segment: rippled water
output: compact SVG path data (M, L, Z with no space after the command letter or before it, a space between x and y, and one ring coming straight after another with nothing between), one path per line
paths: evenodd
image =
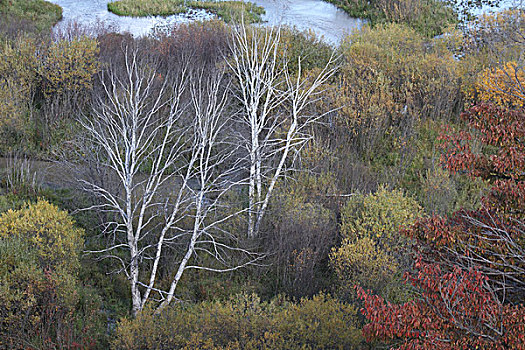
M362 20L350 17L343 11L331 4L324 1L316 0L253 0L256 4L265 8L266 12L264 20L273 25L285 24L291 26L295 26L301 30L307 30L309 29L322 36L328 41L334 43L341 41L343 38L354 30L360 28L363 22Z
M318 35L322 35L328 42L337 43L353 30L361 26L362 21L351 17L333 5L320 0L251 0L266 9L266 14L263 18L270 25L284 24L297 27L302 30L311 29ZM72 20L85 24L93 24L101 22L117 28L121 31L127 31L135 35L144 35L157 26L169 26L175 23L181 23L193 20L202 20L212 18L212 16L203 10L193 11L189 14L160 17L134 18L117 16L107 11L107 3L113 0L48 0L63 7L63 18L62 25Z

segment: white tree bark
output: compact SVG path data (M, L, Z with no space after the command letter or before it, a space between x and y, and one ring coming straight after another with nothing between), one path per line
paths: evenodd
M97 166L106 168L118 186L109 187L88 179L81 180L85 189L98 198L100 203L89 208L106 212L113 220L106 223L115 238L107 248L90 253L100 253L105 257L117 259L130 284L133 316L139 313L154 294L161 310L174 300L177 286L186 269L209 269L213 271L230 271L258 260L258 256L229 243L220 228L221 224L243 211L221 215L217 214L223 203L224 196L242 182L237 176L238 164L231 161L237 146L226 138L225 127L228 122L224 109L227 99L227 89L222 89L223 75L220 71L206 77L203 71L190 73L186 64L171 76L158 77L155 60L139 57L137 51L125 49L125 74L117 74L118 68L111 65L101 77L103 91L91 115L82 117L80 122L86 132L86 141L97 145L85 147L84 151L101 150L94 158L98 162ZM175 268L169 289L164 291L157 286L160 272L170 275L169 269L161 262L167 255L166 246L184 247L180 261ZM218 263L210 267L191 264L196 254L210 254ZM232 252L243 255L244 260L234 266L226 257ZM191 95L188 105L183 102L183 94ZM220 169L229 166L230 170L218 173ZM188 221L194 222L191 227L186 226Z
M226 59L236 79L235 94L241 105L242 125L247 131L241 134L240 141L247 153L249 179L248 184L248 237L256 237L277 181L294 167L287 165L291 155L296 153L311 138L310 127L324 115L306 115L308 108L322 92L320 88L337 70L334 54L324 68L313 77L304 78L299 57L299 71L297 77L290 77L288 67L288 59L281 41L281 28L249 28L243 24L233 28L230 48L232 57Z

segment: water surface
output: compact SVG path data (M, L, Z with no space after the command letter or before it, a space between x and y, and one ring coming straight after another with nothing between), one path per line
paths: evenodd
M333 43L339 42L349 33L361 26L362 20L352 18L343 11L330 4L320 0L253 0L256 4L265 8L266 13L263 17L267 24L272 25L283 24L296 27L301 30L309 29L324 37L326 41ZM141 18L121 17L107 11L107 4L113 0L48 0L63 7L63 21L59 26L73 20L83 24L93 24L102 23L117 28L121 31L126 31L138 36L147 34L155 27L171 26L175 23L182 23L194 20L206 20L214 17L203 10L195 10L188 14L160 17L156 16Z

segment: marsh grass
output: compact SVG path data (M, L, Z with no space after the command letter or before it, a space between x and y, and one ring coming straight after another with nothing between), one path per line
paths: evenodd
M142 17L155 15L162 16L166 16L185 13L192 9L203 9L215 14L226 22L238 21L242 18L249 23L262 22L261 15L265 13L263 8L249 2L237 1L210 1L176 0L120 0L108 3L108 10L118 15L123 16Z
M407 25L422 34L428 37L432 37L442 34L447 27L457 23L457 17L453 9L446 5L445 1L437 0L325 0L332 3L346 12L353 17L368 19L372 26L384 23L399 23Z
M2 14L33 22L36 27L40 30L48 30L62 18L62 8L59 6L43 0L0 0L0 14Z

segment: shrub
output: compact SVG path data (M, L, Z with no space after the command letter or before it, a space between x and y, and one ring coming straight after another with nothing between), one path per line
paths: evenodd
M525 72L522 66L515 62L506 62L500 66L486 69L480 73L474 89L479 101L488 102L504 107L513 108L521 108L525 106Z
M88 37L82 37L69 40L60 40L51 44L42 60L42 65L39 72L42 80L44 93L48 96L55 94L63 94L67 92L73 92L77 93L88 90L92 87L92 79L99 69L97 58L99 52L96 40Z
M358 292L364 304L363 312L370 323L363 328L367 338L388 341L402 349L422 348L445 349L525 349L524 327L525 311L523 303L525 281L523 273L514 273L525 268L525 256L523 252L523 220L525 212L525 183L523 179L523 166L525 158L525 149L522 142L524 132L523 125L525 114L522 109L511 110L491 104L481 104L466 111L462 116L468 127L458 132L445 131L441 137L444 142L445 152L442 157L442 161L450 172L457 172L486 181L492 186L483 198L483 207L476 210L461 210L444 217L435 216L419 220L409 229L403 232L416 241L418 258L411 273L407 274L407 279L417 291L417 297L407 303L397 304L387 303L380 297L359 288ZM474 140L483 145L475 150L473 146Z
M380 242L384 249L392 249L402 236L398 233L400 226L409 225L422 215L422 210L418 203L413 199L405 195L402 191L396 190L389 191L384 187L380 187L377 192L366 196L358 195L351 198L342 210L342 219L341 232L344 238L348 239L352 239L368 237L376 240Z
M93 78L99 69L98 55L99 51L96 39L84 36L69 39L64 39L53 42L43 51L39 61L39 67L38 71L39 83L35 104L41 108L35 127L35 141L45 152L49 152L53 146L59 145L66 139L70 138L74 130L74 116L85 108L90 99L90 95L93 85Z
M92 87L92 78L98 70L98 45L95 39L84 37L73 38L72 40L61 40L44 45L29 36L21 35L11 40L0 42L0 134L2 138L0 152L5 154L13 150L31 154L40 151L49 152L52 145L61 142L71 131L73 115L88 102L88 93Z
M3 40L0 44L0 133L2 141L0 143L0 152L7 153L18 143L22 143L27 142L29 131L29 122L28 117L32 102L32 93L34 92L37 80L37 73L38 61L35 54L37 50L36 41L29 37L20 36L13 40Z
M284 341L281 345L280 349L354 349L361 343L361 332L358 327L357 312L354 306L342 302L325 294L319 294L310 299L302 298L300 302L291 304L276 316L273 326L277 334Z
M285 55L288 60L288 64L287 69L293 74L298 73L299 64L298 64L300 58L301 68L304 73L316 68L321 69L325 67L329 60L333 52L332 47L324 41L312 31L301 31L296 28L292 28L284 27L281 31L281 42L280 47L283 51L279 53Z
M294 182L287 184L281 184L271 208L273 215L269 216L265 230L263 245L271 265L269 272L265 277L267 287L272 294L283 292L295 297L311 296L328 287L331 283L327 263L328 257L331 247L337 243L337 227L336 214L327 196L335 195L337 191L335 181L331 174L310 175L306 174L299 174Z
M27 208L15 211L9 210L0 217L0 238L17 237L27 241L34 248L43 269L64 269L72 274L78 267L79 252L83 245L82 235L83 231L75 227L73 221L66 212L60 210L55 206L45 201L41 200L34 204L29 204Z
M74 223L67 213L45 201L41 200L17 211L9 210L0 216L0 325L0 347L15 348L70 348L75 345L88 348L96 345L95 334L100 326L99 319L96 311L98 299L90 290L81 286L77 278L83 231L74 227Z
M445 119L457 113L461 98L458 65L452 53L437 42L431 42L413 30L402 25L391 24L379 26L373 29L366 27L343 43L340 49L344 60L337 89L333 92L332 101L335 106L340 107L335 120L336 125L348 133L350 139L358 148L372 154L378 146L384 151L386 143L395 145L401 143L400 136L410 134L411 128L422 120L433 119Z
M413 222L422 215L422 209L416 201L397 190L389 191L382 187L376 193L365 196L356 196L349 200L342 211L342 219L341 232L343 239L341 246L333 249L330 257L332 265L335 270L341 284L340 291L344 294L348 293L351 299L356 296L352 293L353 285L358 284L367 289L371 289L393 300L406 298L402 285L402 274L404 270L410 263L409 251L410 245L408 239L399 233L400 228Z
M421 156L421 127L430 122L438 123L455 118L459 112L462 102L460 65L453 53L447 49L447 43L441 39L429 40L406 26L395 24L388 24L372 28L366 27L340 46L343 64L335 83L325 93L330 102L327 107L335 110L327 116L324 133L317 134L330 150L328 154L331 161L328 167L336 176L345 192L376 190L378 183L386 183L393 187L402 187L413 193L417 192L419 174L424 173L430 164ZM432 143L427 152L424 156L432 156Z
M114 349L133 349L156 348L185 349L301 349L355 349L361 340L360 332L356 327L356 311L352 306L340 302L326 295L320 295L310 299L304 299L295 304L278 297L268 302L263 302L255 295L240 294L224 302L205 302L198 304L179 304L171 306L159 314L144 311L134 319L125 319L119 322L115 338L112 344Z

